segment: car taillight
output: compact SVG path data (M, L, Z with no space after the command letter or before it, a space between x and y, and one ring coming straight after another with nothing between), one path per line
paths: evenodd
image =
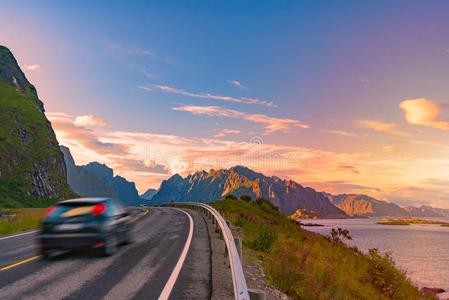
M52 214L56 208L56 206L50 206L52 207L48 207L46 211L44 216L46 217Z
M106 208L106 205L102 203L100 203L95 205L92 208L92 214L93 216L97 216L102 215Z

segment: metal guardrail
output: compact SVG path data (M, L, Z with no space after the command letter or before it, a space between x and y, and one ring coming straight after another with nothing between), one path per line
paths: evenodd
M227 249L232 276L234 290L235 300L250 300L249 292L245 278L242 266L238 252L232 233L224 218L216 209L209 205L203 203L189 202L181 202L179 203L170 203L165 205L174 206L194 206L203 208L211 213L217 224L220 226Z

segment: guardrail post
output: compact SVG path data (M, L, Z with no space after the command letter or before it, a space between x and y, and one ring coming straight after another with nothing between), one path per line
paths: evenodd
M250 295L250 300L266 300L266 295L264 291L257 289L248 289L249 297Z
M230 221L226 221L227 226L231 229L231 225Z
M234 237L234 241L236 246L239 257L241 262L243 261L242 252L242 242L241 238L237 237Z

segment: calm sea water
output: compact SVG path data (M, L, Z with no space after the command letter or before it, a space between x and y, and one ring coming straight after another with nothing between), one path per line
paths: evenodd
M346 242L350 245L355 245L361 250L365 252L371 248L377 248L382 252L391 252L394 260L398 266L407 271L408 276L417 286L438 287L449 291L449 227L444 227L437 225L411 225L407 226L387 225L375 224L379 220L373 219L350 219L336 220L322 219L320 220L311 220L311 222L326 225L323 227L304 227L308 230L320 233L325 235L329 234L332 227L341 227L349 230L353 240ZM438 295L446 300L449 296L449 292ZM433 218L431 219L449 222L449 218Z

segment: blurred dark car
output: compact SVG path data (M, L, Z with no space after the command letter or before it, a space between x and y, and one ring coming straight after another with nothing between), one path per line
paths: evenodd
M48 209L42 222L41 228L38 238L40 253L44 258L49 258L54 250L69 250L83 248L87 248L94 249L104 256L109 256L116 252L118 245L132 242L132 217L125 206L116 199L106 198L80 198L62 201L53 206Z

